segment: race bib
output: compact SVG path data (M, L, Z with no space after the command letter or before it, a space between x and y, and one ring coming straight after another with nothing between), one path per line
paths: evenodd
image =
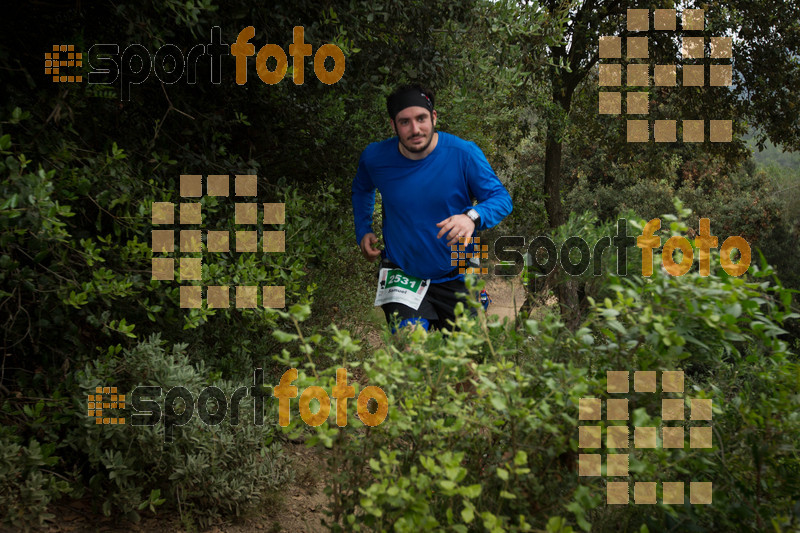
M400 303L412 308L415 310L418 309L430 285L430 280L424 280L405 274L401 269L381 268L379 275L378 284L374 306L380 306L386 303Z

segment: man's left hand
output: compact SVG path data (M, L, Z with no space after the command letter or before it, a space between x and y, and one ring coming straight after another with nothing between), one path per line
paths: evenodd
M437 223L437 227L441 228L437 236L437 240L447 233L448 242L448 246L458 243L460 238L464 239L464 245L469 244L473 233L475 229L475 224L466 214L457 214Z

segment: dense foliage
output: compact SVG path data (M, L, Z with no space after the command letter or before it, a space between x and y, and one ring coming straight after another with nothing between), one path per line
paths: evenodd
M798 518L794 504L798 493L796 441L800 436L800 419L796 413L798 361L781 337L785 332L779 325L798 314L789 313L791 294L779 284L770 267L755 267L746 279L690 273L676 279L658 269L649 280L639 275L607 276L581 328L571 333L555 315L526 320L518 330L512 323L461 319L457 334L411 332L376 352L358 354L349 336L335 330L338 364L364 368L369 384L379 384L388 394L392 408L386 423L371 429L357 423L343 430L331 425L320 427L314 439L333 448L329 488L332 499L329 524L334 530L453 531L572 531L573 526L586 531L733 531L796 530ZM679 449L631 449L630 472L634 481L713 481L713 506L605 506L605 485L596 478L578 478L576 463L578 454L577 409L580 397L604 397L607 370L677 370L684 370L687 413L690 398L711 398L713 406L713 449ZM661 394L628 394L632 426L661 426ZM699 424L686 419L684 431ZM676 219L673 230L686 230ZM313 345L301 342L310 353Z
M797 161L768 150L757 162L748 159L741 125L731 146L626 145L618 122L598 115L594 32L621 28L620 2L546 2L307 0L256 5L236 0L145 1L137 2L15 3L5 9L0 25L0 474L0 527L31 529L57 519L57 503L83 498L97 513L132 521L157 512L175 513L189 530L281 505L279 494L299 470L284 451L291 437L330 448L328 527L344 530L598 530L798 530L798 387L796 298L791 289L800 288L800 216ZM754 246L752 269L744 278L687 276L640 278L633 249L627 276L614 276L614 258L605 257L603 275L568 279L556 271L546 288L569 284L581 298L509 323L461 318L457 334L405 332L391 338L371 307L374 272L355 249L348 190L361 149L389 134L383 97L397 83L419 80L436 89L440 128L478 143L513 196L514 214L485 236L550 234L558 244L576 233L593 243L626 217L633 235L643 219L664 215L679 196L690 209L664 219L664 233L690 234L700 217L710 218L714 235L744 235ZM605 506L602 482L577 476L577 399L604 392L605 370L684 369L688 396L714 400L713 450L632 450L631 470L636 480L709 479L715 482L714 506ZM203 253L202 283L284 285L288 310L180 309L178 282L151 280L152 202L177 202L180 174L257 174L259 202L286 203L286 254ZM142 44L151 52L174 42L186 55L195 43L209 43L215 25L228 45L247 25L255 26L255 50L270 42L289 50L293 26L303 26L307 44L336 43L348 59L344 78L331 87L318 82L307 57L304 83L263 84L250 57L249 83L235 85L233 57L222 65L223 83L214 85L208 65L199 63L196 84L147 81L124 91L119 81L105 85L54 83L42 72L42 56L55 43L71 43L84 52L96 43ZM798 29L791 16L775 20L776 9L743 2L709 4L710 31L729 31L739 21L748 32L780 25L781 49L754 39L741 49L743 63L768 49L773 64L743 65L743 90L761 96L740 102L740 111L780 146L797 147L796 92ZM109 384L127 393L139 386L201 390L216 386L229 397L244 385L268 395L262 425L249 416L208 426L195 417L164 443L164 422L148 427L97 425L86 414L87 394ZM349 427L339 430L332 418L314 431L298 424L281 431L271 390L254 382L253 369L263 368L265 385L275 384L289 366L301 368L298 389L314 384L329 390L337 367L349 368L356 388L376 384L390 395L390 416L381 426L366 429L351 412ZM235 230L233 203L209 195L201 200L205 225ZM633 395L633 422L659 424L657 399ZM555 130L563 153L555 197L544 173ZM557 53L577 30L588 44L574 69ZM568 114L552 96L564 77L573 81ZM680 104L679 95L653 94L657 113ZM545 206L555 198L564 215L557 225ZM239 410L252 414L256 401L247 395ZM715 105L715 94L695 103L702 110Z

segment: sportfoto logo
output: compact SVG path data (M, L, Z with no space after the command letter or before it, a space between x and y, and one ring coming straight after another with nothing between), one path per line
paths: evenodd
M180 47L174 44L164 44L152 55L143 44L129 44L120 55L120 46L116 44L95 44L89 50L87 56L89 68L88 83L111 85L119 82L121 100L130 100L131 85L141 85L153 74L161 83L174 84L182 80L191 85L197 84L197 65L206 62L210 67L210 82L216 85L221 84L223 56L235 56L235 80L239 86L248 82L248 57L255 56L256 73L262 82L270 85L279 83L284 78L288 68L288 58L286 52L278 45L266 44L257 51L250 41L255 35L255 27L247 26L239 32L235 44L221 43L221 28L215 25L211 31L211 41L207 44L198 43L190 48L186 56ZM312 45L304 42L304 27L296 26L293 30L293 41L288 51L292 57L293 81L299 85L305 82L305 58L313 55L314 74L325 85L335 84L342 78L345 70L345 57L341 49L333 44L323 44L314 53ZM45 53L45 74L52 77L53 82L83 82L83 77L67 70L83 66L83 53L74 51L74 45L52 45L52 50ZM332 58L333 70L327 70L325 66L327 58ZM274 57L276 67L271 71L267 64Z
M601 276L602 254L613 245L616 249L617 275L627 275L627 248L634 245L642 250L642 275L648 277L653 275L654 250L661 246L662 238L653 234L662 227L660 219L656 218L646 222L642 234L635 238L627 234L627 219L618 219L616 236L599 238L591 250L584 238L572 236L565 240L558 251L551 237L539 236L530 241L525 253L526 239L521 236L502 236L495 241L494 249L497 262L493 274L500 276L512 276L520 274L525 265L528 272L546 275L552 272L559 260L562 268L568 275L577 276L585 274L591 263L593 276ZM689 240L682 236L672 236L665 242L661 252L662 264L666 272L673 276L682 276L690 270L694 262L694 250ZM739 277L746 273L751 263L751 249L749 243L740 236L729 236L720 247L720 265L729 276ZM710 234L710 219L700 218L698 237L693 241L698 250L699 272L700 276L710 276L710 250L718 247L719 238ZM469 258L488 258L488 245L476 245L471 252L466 252L462 238L460 243L451 245L451 265L457 265L461 274L485 274L487 269L469 268ZM738 263L734 263L730 256L735 249L741 254ZM676 250L682 251L682 258L676 263L673 255ZM573 261L571 254L577 250L580 256L579 260ZM546 260L541 263L539 253L543 250L546 254Z
M190 423L196 412L203 423L209 426L219 425L227 418L231 426L238 426L240 418L240 403L249 394L254 400L253 425L264 426L264 407L263 370L259 368L254 371L254 385L250 387L238 387L229 399L220 388L212 386L206 387L196 396L184 386L171 387L165 396L161 386L137 386L130 395L130 406L133 411L129 418L131 426L154 426L164 420L164 442L172 442L175 428ZM336 400L336 425L344 428L348 423L348 399L355 398L355 387L348 384L346 368L337 368L336 383L329 395L322 387L312 386L304 389L299 399L299 412L302 419L309 426L320 426L328 419L331 409L331 396ZM126 408L125 395L117 394L117 387L97 387L94 394L88 394L87 415L94 418L96 424L126 424L126 417L112 414L109 410L122 410ZM383 423L388 414L389 404L388 398L381 388L371 385L361 389L356 402L356 409L359 420L367 426L375 427ZM290 400L298 396L298 387L291 385L298 377L298 370L293 368L286 371L277 386L273 388L272 396L278 399L279 426L287 428L291 419ZM312 413L311 401L316 399L319 404L317 411ZM373 412L367 407L371 399L377 406ZM211 399L216 407L209 408Z

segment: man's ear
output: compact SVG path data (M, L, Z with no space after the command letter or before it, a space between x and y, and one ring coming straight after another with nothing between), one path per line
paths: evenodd
M395 124L394 120L390 118L390 123L392 130L395 135L397 135L396 127Z
M435 128L436 125L437 119L437 114L436 110L433 110L432 113L432 124Z

